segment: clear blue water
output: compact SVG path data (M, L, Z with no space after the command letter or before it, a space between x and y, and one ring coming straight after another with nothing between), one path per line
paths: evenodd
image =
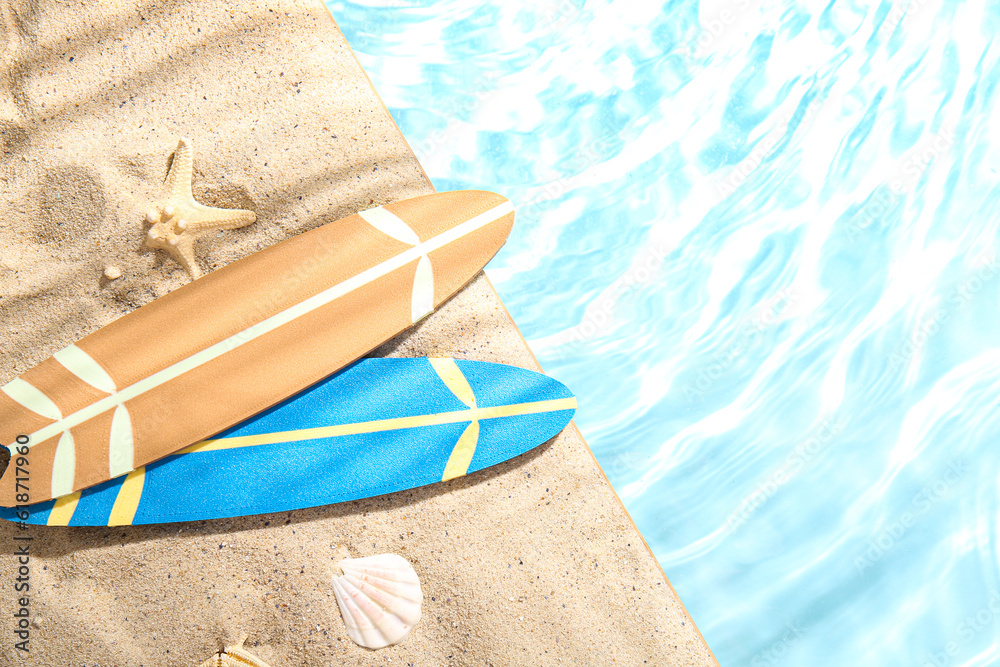
M1000 568L998 564L1000 446L1000 136L997 89L1000 78L1000 4L995 0L830 1L694 2L540 0L406 2L330 0L331 10L438 189L488 188L509 196L520 210L514 234L488 272L546 370L580 395L577 423L723 666L1000 665Z

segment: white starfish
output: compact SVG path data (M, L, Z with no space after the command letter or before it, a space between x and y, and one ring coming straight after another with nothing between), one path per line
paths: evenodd
M201 275L193 247L194 241L202 235L218 230L239 228L252 223L257 219L254 211L208 207L193 199L192 189L193 165L193 150L189 139L181 138L176 149L173 162L167 177L167 196L146 214L145 220L153 226L147 232L146 243L149 247L166 250L181 264L194 280Z

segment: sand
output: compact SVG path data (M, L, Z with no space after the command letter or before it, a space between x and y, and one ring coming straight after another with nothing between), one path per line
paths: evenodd
M372 499L295 512L206 522L108 529L0 529L0 665L193 666L246 633L246 647L276 667L393 664L434 665L710 665L716 663L574 426L546 445L503 465L446 483ZM254 209L258 222L199 242L200 263L206 272L300 232L368 207L434 190L325 9L311 0L135 3L25 2L0 3L0 149L0 383L6 382L64 346L188 281L184 271L163 253L144 248L142 216L160 195L169 157L181 135L193 138L195 152L194 196L207 205ZM349 641L329 583L340 557L396 552L413 562L425 588L424 618L403 644L373 653ZM417 329L383 346L376 354L410 356L431 354L538 367L489 283L482 275ZM16 567L14 537L30 536L30 654L15 651Z

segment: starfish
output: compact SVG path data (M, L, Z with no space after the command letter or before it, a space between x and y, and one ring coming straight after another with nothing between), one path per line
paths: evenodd
M208 207L194 200L192 190L193 164L193 150L189 139L181 138L176 149L173 162L167 176L167 196L147 212L145 220L153 226L147 232L146 243L149 247L165 250L178 261L194 280L202 275L194 252L194 243L197 238L213 231L239 228L252 223L257 219L254 211Z
M239 644L227 647L222 651L214 655L202 663L201 667L269 667L263 660L246 651L243 647L248 635L244 633Z

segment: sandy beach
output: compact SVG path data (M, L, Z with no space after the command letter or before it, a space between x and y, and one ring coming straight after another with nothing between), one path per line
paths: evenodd
M145 528L30 528L30 653L14 649L15 550L16 525L0 523L0 665L193 666L247 634L246 647L275 667L392 664L437 665L715 665L715 660L573 425L556 439L516 459L468 477L378 498L279 514ZM195 248L205 273L289 237L373 206L434 191L323 4L305 0L147 3L112 1L96 4L0 1L0 41L4 46L0 84L0 345L0 385L69 344L190 280L168 254L145 247L143 215L161 194L171 154L182 136L193 139L195 199L207 205L256 211L256 223L202 239ZM424 589L423 619L404 643L372 653L349 640L330 584L338 559L396 552L414 564ZM491 285L482 275L418 327L372 352L382 356L449 356L539 368Z

